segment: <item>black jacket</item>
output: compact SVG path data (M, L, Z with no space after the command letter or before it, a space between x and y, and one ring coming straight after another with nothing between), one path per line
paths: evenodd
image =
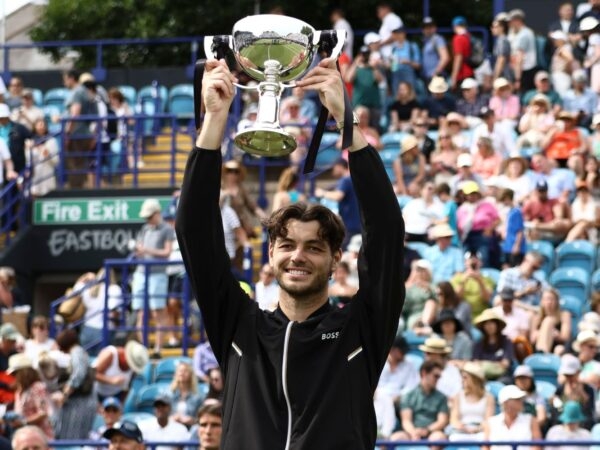
M363 225L363 246L359 259L360 290L346 308L340 309L325 304L303 323L290 322L280 309L273 312L262 311L242 290L230 272L229 258L225 250L219 203L221 152L198 149L192 150L187 164L178 210L176 229L184 261L201 309L208 336L225 378L223 434L221 448L235 450L332 450L373 449L376 438L376 423L373 405L373 394L396 331L404 299L404 286L402 272L404 225L399 206L377 152L371 147L350 153L350 169L361 210Z

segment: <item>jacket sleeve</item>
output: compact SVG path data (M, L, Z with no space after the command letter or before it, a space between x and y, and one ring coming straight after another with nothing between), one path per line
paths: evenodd
M252 301L242 290L231 272L230 260L226 250L219 201L220 189L221 155L219 151L194 148L189 156L185 171L176 220L176 232L184 263L196 298L200 307L205 328L216 357L222 368L225 362L242 309L251 305Z
M397 331L399 317L404 303L405 291L403 278L404 236L404 222L397 199L378 153L372 146L350 153L349 159L351 176L360 208L362 227L362 249L359 255L358 266L360 288L356 298L366 309L370 329L367 335L371 337L369 348L370 356L376 364L375 384L384 364Z

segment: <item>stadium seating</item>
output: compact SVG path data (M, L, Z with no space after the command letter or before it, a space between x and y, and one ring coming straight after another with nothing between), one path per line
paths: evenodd
M402 140L408 133L402 132L390 132L384 133L381 137L381 141L385 148L392 147L399 151Z
M550 274L554 268L555 262L555 250L553 245L551 242L543 240L536 240L528 243L528 251L534 251L541 254L544 258L544 263L542 269L547 275L551 275Z
M540 395L547 401L553 396L556 391L557 387L556 385L547 381L539 379L540 380L536 379L535 382L536 388L536 392Z
M592 273L591 282L591 289L594 291L600 291L600 268L598 269Z
M315 171L320 172L326 170L332 167L335 162L341 157L339 151L335 145L340 136L338 133L332 132L325 132L322 137L315 164Z
M156 365L154 372L154 384L162 381L168 382L172 381L177 365L181 362L185 362L192 365L192 360L187 357L171 357L167 358L164 358L159 362Z
M590 286L590 272L586 272L584 269L576 267L568 268L559 267L551 273L548 281L552 286L560 292L561 296L570 295L582 299L586 299L588 295Z
M136 104L137 96L137 92L135 88L135 87L128 85L120 85L116 88L118 88L125 98L126 102L133 108Z
M402 334L406 340L409 347L409 353L415 354L421 356L423 355L422 352L418 347L424 343L426 339L426 336L417 335L414 331L410 330L405 330Z
M482 268L481 270L481 274L485 277L489 278L497 285L500 275L500 270L493 268Z
M65 102L70 94L70 91L66 88L54 88L49 90L44 94L43 101L43 106L55 108L59 113L63 113L66 109Z
M151 419L155 417L153 414L144 412L131 412L123 414L122 419L123 420L128 420L133 422L137 424L139 424L141 421Z
M558 372L560 365L560 357L553 354L545 354L537 353L525 357L524 364L531 368L534 374L534 378L536 381L546 381L556 386L558 384L557 379Z
M31 90L33 96L34 104L39 107L43 106L43 94L41 89L33 88L29 89Z
M411 363L415 368L415 369L419 370L424 360L423 356L413 353L407 353L409 354L405 355L405 359Z
M168 111L173 114L174 114L180 119L191 119L194 115L194 102L193 85L188 83L184 84L179 84L172 87L169 92L168 97Z
M425 254L427 250L430 246L427 244L423 242L408 242L407 241L406 246L416 251L420 254L422 258L425 257Z
M153 413L153 404L156 397L161 393L165 392L168 388L167 384L161 383L154 383L142 387L134 400L133 409L134 412L140 412Z
M143 106L141 107L145 110L147 104L151 104L154 108L155 104L155 96L154 98L155 86L148 85L139 89L137 96L137 102ZM159 104L158 110L155 112L164 112L166 109L168 98L168 90L164 85L159 85L157 92L158 98L160 99Z
M596 264L596 246L590 242L585 240L578 240L571 242L564 242L556 248L556 266L561 268L578 267L583 269L591 273L594 269Z

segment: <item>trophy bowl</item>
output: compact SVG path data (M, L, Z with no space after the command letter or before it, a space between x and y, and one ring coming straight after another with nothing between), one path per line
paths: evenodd
M324 33L316 30L308 24L298 19L286 16L265 14L245 17L234 24L232 36L207 36L204 41L205 51L208 57L214 55L216 46L228 46L242 70L259 83L255 88L259 94L257 119L255 123L247 129L236 134L234 142L237 147L253 155L275 157L289 155L297 148L297 143L293 135L282 129L279 123L279 111L281 96L284 88L293 86L292 82L302 76L310 67L314 57L323 43L322 36L326 36L333 57L337 57L343 45L345 35L341 32ZM236 86L247 89L245 86Z

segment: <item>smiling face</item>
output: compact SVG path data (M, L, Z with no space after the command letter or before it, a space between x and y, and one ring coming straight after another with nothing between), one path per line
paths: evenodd
M328 281L331 274L335 269L341 257L341 250L333 253L328 244L319 234L320 225L316 220L304 222L291 218L287 223L287 236L278 238L269 247L270 264L274 269L276 278L282 290L282 295L287 295L290 299L300 302L313 300L319 297L327 298Z

